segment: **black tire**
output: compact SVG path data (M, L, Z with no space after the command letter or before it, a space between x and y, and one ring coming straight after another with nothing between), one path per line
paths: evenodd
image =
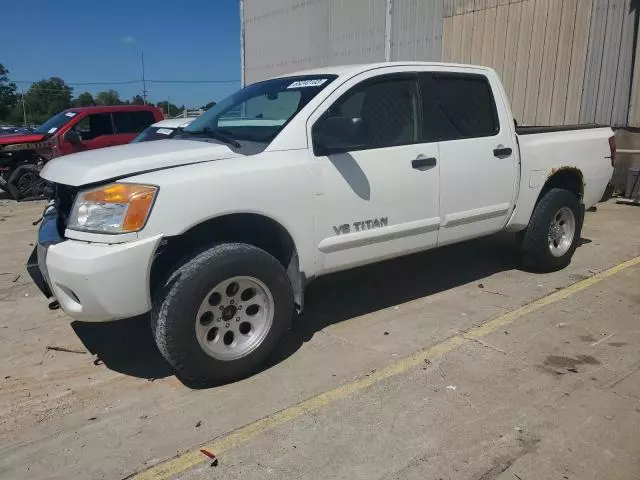
M522 251L522 263L528 268L542 272L550 272L562 269L568 265L579 243L584 215L584 209L578 197L573 193L567 190L556 188L552 188L545 192L535 207L528 226L526 230L518 235ZM563 207L567 207L572 211L575 221L575 229L571 245L562 256L554 256L549 246L549 234L551 223L555 215Z
M16 200L43 198L46 184L44 180L39 177L39 170L35 168L19 167L10 175L7 185L7 189L12 196Z
M159 289L154 299L151 322L156 343L161 353L183 379L196 383L225 382L243 378L255 372L262 366L290 325L294 304L292 289L284 268L272 255L252 245L235 243L216 244L191 258L177 267ZM270 330L262 342L247 356L234 360L222 361L209 356L200 345L196 336L195 320L201 303L216 285L234 276L252 276L265 284L273 297L274 315Z

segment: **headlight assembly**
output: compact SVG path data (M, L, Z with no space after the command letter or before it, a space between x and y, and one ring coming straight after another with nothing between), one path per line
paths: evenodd
M155 186L121 183L115 183L79 193L73 205L68 224L68 228L74 230L113 234L135 232L141 230L144 226L151 210L158 190Z

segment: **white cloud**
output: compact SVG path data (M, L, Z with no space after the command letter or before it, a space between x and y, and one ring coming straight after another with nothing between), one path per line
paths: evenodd
M121 42L127 44L131 44L136 43L136 42L135 38L129 35L128 35L121 38Z

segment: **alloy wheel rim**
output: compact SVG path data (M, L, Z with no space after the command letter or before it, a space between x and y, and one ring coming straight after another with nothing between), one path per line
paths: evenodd
M266 285L256 278L248 276L236 276L219 283L205 296L198 310L195 320L195 328L198 341L203 350L210 356L218 360L227 361L235 360L245 357L255 350L264 340L269 332L273 323L274 311L274 303L272 294Z
M551 254L556 257L561 257L569 251L574 240L576 223L573 211L567 207L561 207L555 214L550 224L548 236L548 243Z

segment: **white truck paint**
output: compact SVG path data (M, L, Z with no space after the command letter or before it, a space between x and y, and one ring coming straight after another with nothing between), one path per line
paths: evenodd
M110 234L65 228L58 242L46 245L47 257L39 262L56 299L72 318L87 321L105 321L142 314L152 309L152 268L158 251L167 241L174 245L196 228L221 218L233 223L234 215L249 214L276 224L292 242L295 254L285 267L300 306L304 282L321 275L506 230L525 233L537 203L551 186L573 190L584 208L592 207L601 197L612 174L611 128L565 129L518 135L502 84L494 71L485 67L432 63L403 62L318 69L290 75L291 86L310 85L321 90L286 121L250 118L246 128L278 128L275 138L262 142L240 140L241 149L214 139L186 138L133 144L66 156L49 162L41 173L45 179L81 192L103 183L115 182L158 186L158 193L143 228L136 232ZM421 91L411 98L411 114L425 123L432 100L424 83L443 74L446 87L446 74L487 81L495 103L498 131L488 136L432 141L408 141L380 148L358 148L331 155L314 154L314 128L343 97L368 82L398 78L412 85L411 77L420 78ZM187 130L205 123L213 110L224 108L224 100L193 123ZM241 120L220 120L221 131L243 125ZM408 134L421 139L427 127L420 123L420 131ZM576 218L575 230L578 236L582 218ZM285 87L276 96L284 103ZM318 86L318 79L326 79L326 85Z

